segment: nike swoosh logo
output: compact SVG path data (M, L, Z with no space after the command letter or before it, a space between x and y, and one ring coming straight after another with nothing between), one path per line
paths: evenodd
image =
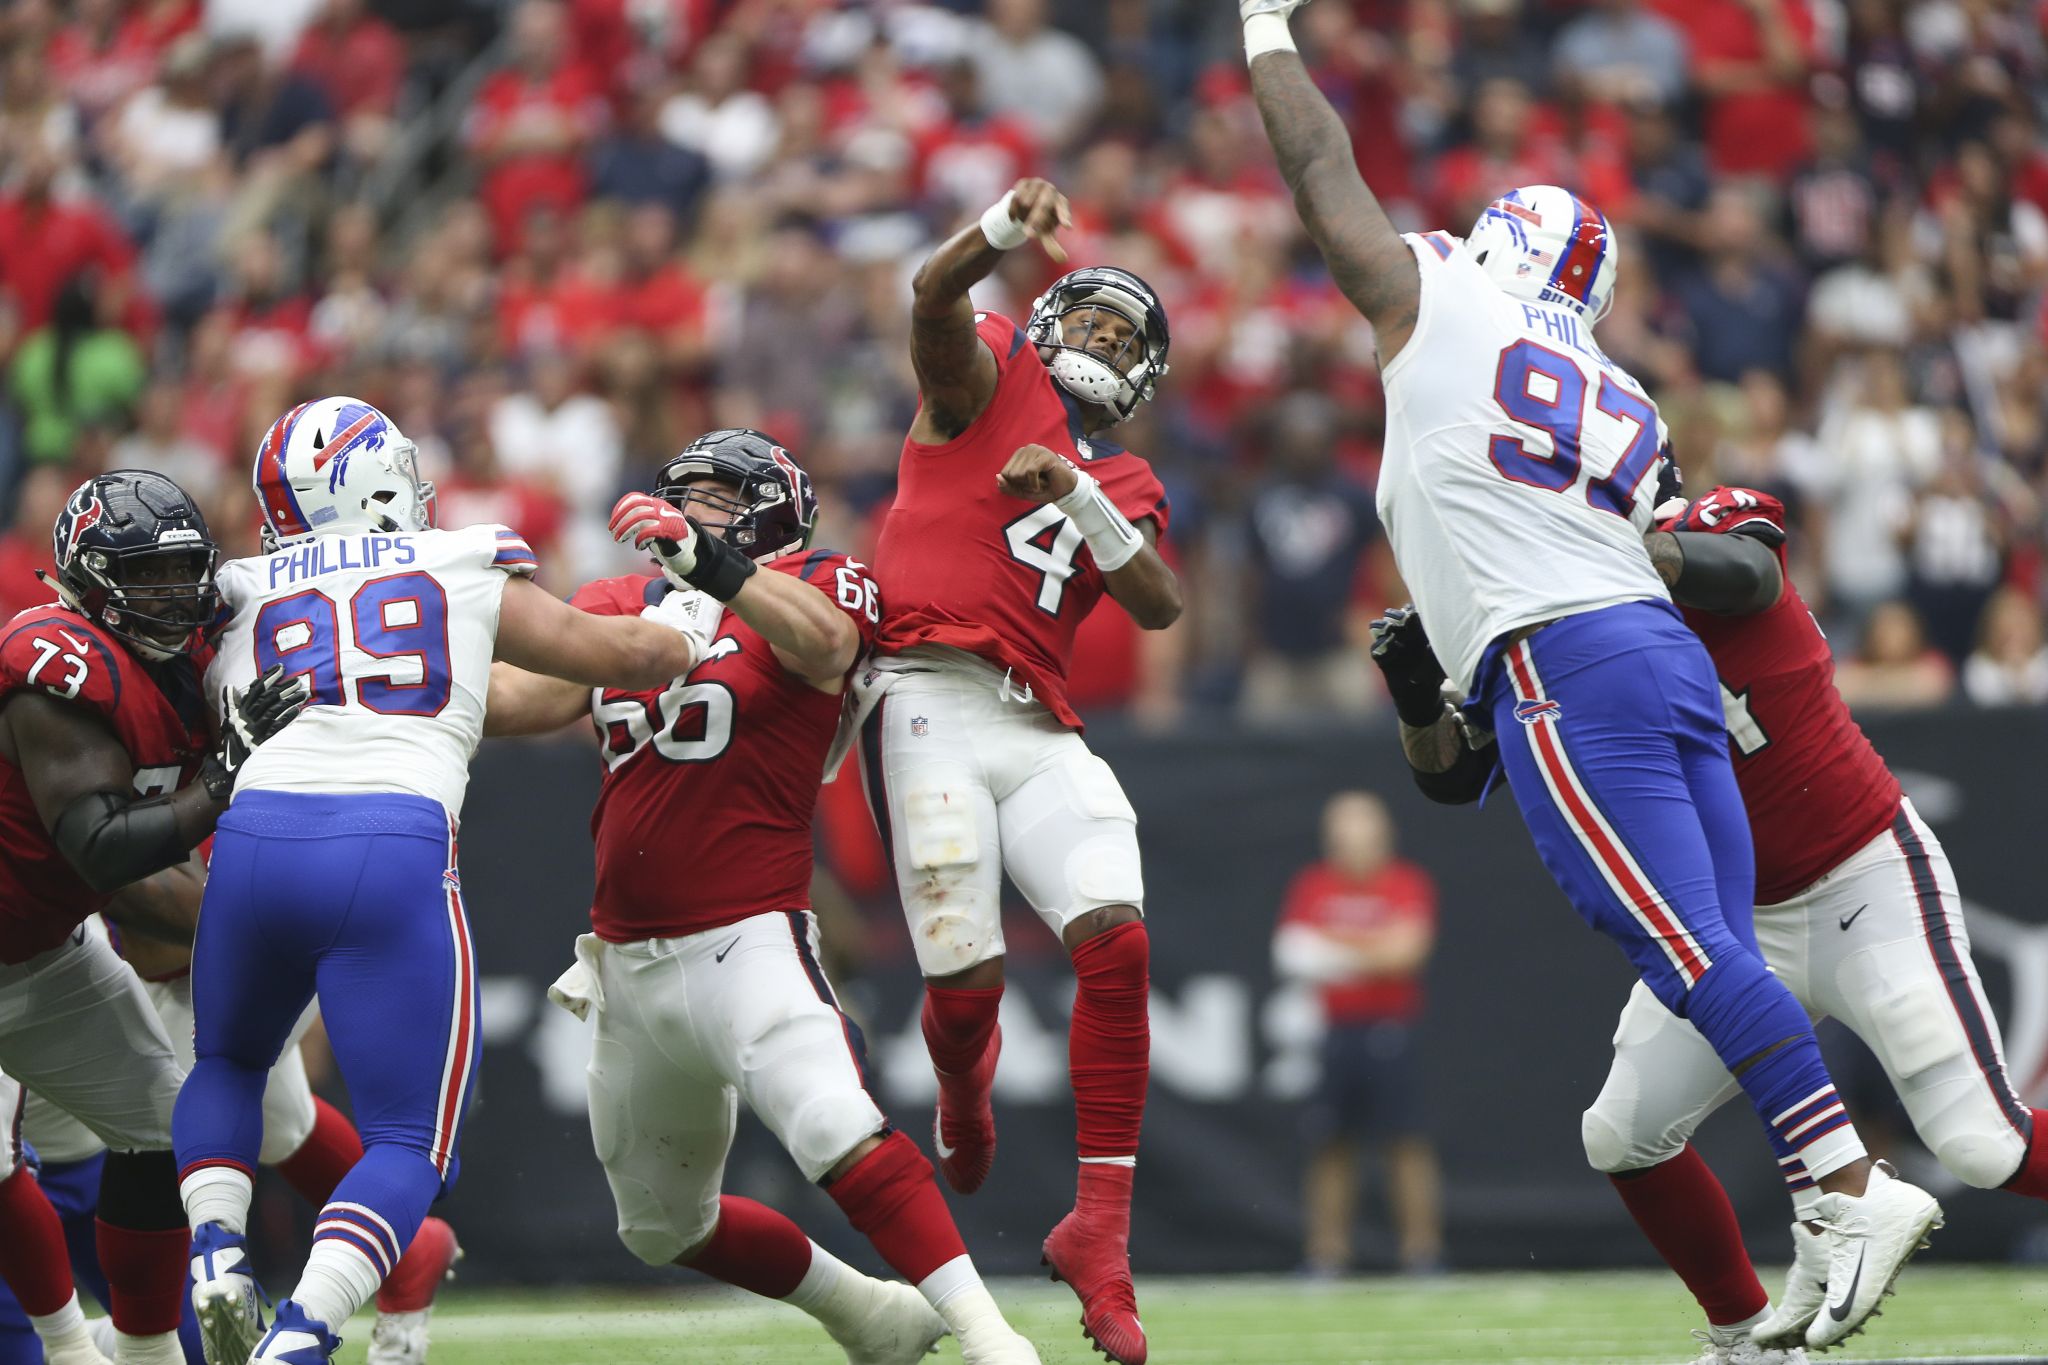
M1868 1244L1859 1248L1859 1256L1855 1274L1840 1305L1830 1301L1828 1308L1831 1317L1837 1322L1847 1321L1859 1286Z
M58 632L71 646L74 651L82 655L88 650L87 644L67 631L60 628Z
M1854 922L1868 907L1867 902L1856 911L1846 916L1840 918L1839 923L1840 928L1845 931L1849 929Z
M943 1141L940 1124L935 1120L933 1136L935 1152L943 1160L950 1160L955 1154L958 1149L947 1146Z
M725 958L740 941L740 937L736 937L732 942L727 945L725 949L715 954L714 959L716 963L722 963Z

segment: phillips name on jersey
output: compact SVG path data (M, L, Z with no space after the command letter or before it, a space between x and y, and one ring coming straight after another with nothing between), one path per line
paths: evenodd
M200 664L185 656L148 666L95 624L67 607L55 604L22 612L0 629L0 704L19 691L38 691L93 711L105 720L134 764L136 797L160 796L185 785L195 776L209 744L208 712L200 686ZM51 841L19 770L0 759L0 964L18 964L57 945L111 898L91 890Z
M592 819L597 866L592 928L611 943L684 936L767 913L809 909L813 854L813 823L828 755L839 728L846 694L825 692L784 668L764 638L728 608L706 657L686 676L654 691L593 690L591 710L607 768ZM836 551L821 549L764 562L759 571L788 573L817 587L853 622L862 640L857 663L872 644L881 614L878 592L865 566ZM596 615L636 615L676 589L661 577L626 576L588 583L571 597L571 604Z
M1683 608L1684 620L1704 641L1719 676L1734 768L1752 827L1758 877L1756 902L1769 906L1799 893L1891 826L1901 798L1901 787L1858 726L1835 685L1833 655L1811 612L1791 582L1785 555L1785 509L1778 499L1754 490L1720 487L1688 504L1681 514L1658 529L1697 533L1751 536L1772 548L1786 572L1783 593L1775 606L1744 617Z
M1065 693L1076 630L1107 590L1106 581L1071 520L1055 506L1034 504L1001 493L996 476L1019 448L1034 443L1063 456L1099 480L1107 496L1133 524L1150 519L1163 539L1170 514L1164 489L1146 461L1107 440L1083 436L1080 403L1059 388L1022 330L1007 318L985 312L977 317L977 334L995 358L999 381L987 407L956 439L933 446L906 439L901 455L897 496L884 525L876 553L876 573L888 595L877 651L888 655L926 644L964 649L1013 674L1067 727L1081 728Z
M1670 600L1644 549L1665 439L1663 422L1639 383L1600 351L1586 323L1573 308L1510 296L1487 275L1461 240L1439 232L1404 236L1421 274L1418 319L1410 339L1384 370L1388 428L1376 502L1402 573L1450 680L1468 695L1486 647L1519 627L1640 600Z
M525 540L503 526L481 525L453 530L323 536L223 566L217 577L228 622L206 680L212 696L245 684L274 663L310 681L312 699L294 723L253 753L238 776L237 791L268 790L332 794L400 792L423 796L459 816L472 756L480 740L502 593L509 575L532 575L537 563Z

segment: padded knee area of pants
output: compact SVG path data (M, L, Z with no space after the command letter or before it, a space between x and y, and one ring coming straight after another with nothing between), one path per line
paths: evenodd
M701 1229L686 1235L680 1234L665 1222L644 1225L621 1222L618 1228L619 1240L633 1256L649 1266L671 1265L685 1251L701 1245L715 1230L715 1220Z
M1930 1148L1945 1170L1969 1186L1984 1189L1999 1188L2014 1176L2025 1156L2026 1144L2008 1126L2003 1133L1966 1132L1935 1139Z
M886 1120L866 1092L855 1090L846 1093L822 1094L802 1106L789 1120L788 1151L806 1179L815 1184L847 1153L886 1126Z
M1655 1133L1640 1131L1639 1088L1632 1070L1617 1066L1596 1101L1582 1115L1582 1142L1588 1163L1595 1170L1609 1174L1645 1168L1665 1162L1682 1151L1686 1140L1668 1131Z
M301 1084L273 1079L264 1101L264 1131L259 1160L262 1165L274 1166L299 1150L312 1133L317 1117L310 1091Z

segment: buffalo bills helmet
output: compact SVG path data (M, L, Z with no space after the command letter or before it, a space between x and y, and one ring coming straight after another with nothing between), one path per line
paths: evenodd
M334 396L292 408L269 428L256 455L252 482L267 529L277 545L288 545L322 534L428 530L433 521L433 485L419 478L416 447L383 412L357 398Z
M706 433L664 464L657 475L654 495L695 516L702 526L723 528L725 543L760 562L808 546L815 524L819 504L808 475L773 437L754 429L728 428ZM691 482L711 478L737 486L732 494Z
M1604 214L1570 192L1557 186L1541 185L1513 188L1482 210L1465 243L1482 269L1509 295L1538 302L1565 305L1580 312L1592 324L1602 320L1611 305L1619 255L1618 242Z
M116 470L90 478L73 492L53 526L53 559L56 585L66 603L150 660L163 660L192 652L219 609L215 573L220 553L198 506L176 483L158 472Z

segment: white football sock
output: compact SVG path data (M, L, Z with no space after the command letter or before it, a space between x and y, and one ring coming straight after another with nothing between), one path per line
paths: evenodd
M964 1345L973 1334L985 1332L1008 1334L1011 1330L982 1281L969 1256L963 1254L939 1267L916 1286Z
M246 1233L247 1217L253 1195L253 1181L248 1173L232 1168L215 1166L193 1171L180 1181L180 1195L187 1213L189 1226L195 1230L207 1222L219 1223L229 1232L239 1235Z
M178 1333L174 1332L144 1336L132 1335L116 1331L115 1365L186 1365Z
M70 1348L92 1345L92 1337L75 1291L68 1302L56 1312L46 1315L28 1315L30 1324L43 1345L46 1355L55 1356Z
M843 1290L859 1273L814 1242L810 1244L811 1256L810 1265L799 1285L783 1300L824 1322L834 1317L835 1301Z
M304 1274L290 1298L311 1318L324 1324L334 1333L374 1296L383 1278L360 1251L331 1238L315 1241Z

